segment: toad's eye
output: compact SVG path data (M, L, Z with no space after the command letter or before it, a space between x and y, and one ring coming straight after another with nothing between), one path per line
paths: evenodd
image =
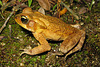
M21 20L23 24L27 24L28 22L28 18L25 16L21 16Z

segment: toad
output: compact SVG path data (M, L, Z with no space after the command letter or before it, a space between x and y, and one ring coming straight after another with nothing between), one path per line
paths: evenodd
M49 44L47 40L62 41L64 41L61 44L59 49L62 54L66 54L66 56L67 56L81 49L83 45L85 38L85 31L78 29L68 24L67 24L61 20L55 17L48 16L41 13L40 12L32 11L32 9L28 7L29 8L25 8L22 13L21 13L17 15L16 14L15 20L19 25L28 30L32 32L33 36L39 41L40 45L38 45L38 46L31 49L23 49L24 51L23 50L22 54L25 53L31 55L36 55L44 52L49 51L51 50L51 46Z

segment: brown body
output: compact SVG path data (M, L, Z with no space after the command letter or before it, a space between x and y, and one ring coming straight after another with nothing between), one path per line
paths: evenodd
M33 12L31 8L25 8L22 13L17 15L15 19L17 23L26 29L30 31L31 31L34 36L40 43L40 45L31 49L27 50L29 49L24 49L24 52L21 54L26 53L30 55L34 55L42 53L46 51L48 51L52 48L51 47L47 41L48 40L60 41L63 40L62 44L60 46L60 50L62 53L66 53L66 55L68 55L81 49L82 46L84 42L85 36L85 32L82 30L80 30L69 25L65 23L61 20L57 18L49 16L44 15L38 12Z

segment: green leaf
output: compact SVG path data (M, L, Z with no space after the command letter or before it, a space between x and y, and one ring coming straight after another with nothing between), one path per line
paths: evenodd
M53 10L54 12L54 9L58 6L56 5L58 4L54 5Z
M2 2L3 1L0 1L0 5L3 5Z
M32 3L32 0L28 0L28 6L30 7Z
M21 0L17 0L20 2L21 2Z

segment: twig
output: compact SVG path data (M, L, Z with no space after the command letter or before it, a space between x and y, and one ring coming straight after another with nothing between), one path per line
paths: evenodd
M5 19L2 14L0 11L0 14L3 20L4 19Z
M9 29L10 33L9 31L10 38L11 36L11 31L12 33L11 26L12 25L9 25Z
M62 3L65 7L66 8L70 11L68 12L71 12L76 19L79 20L79 17L69 8L66 4L61 1L61 5Z
M1 7L2 12L8 7L10 7L8 6L16 3L16 0L13 0L7 3Z
M13 14L14 12L19 10L19 7L24 6L26 5L23 3L19 5L18 5L14 7L13 7L12 11L3 25L0 29L0 34L4 28L5 28L8 21Z
M13 15L14 11L12 11L3 25L0 29L0 34L4 28L5 26L6 28L6 25L11 16Z

